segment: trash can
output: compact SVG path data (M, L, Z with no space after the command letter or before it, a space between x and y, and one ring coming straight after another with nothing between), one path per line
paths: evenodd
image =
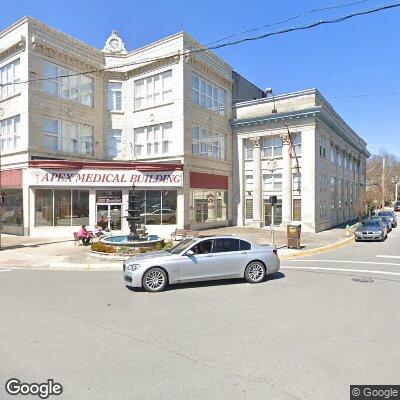
M293 248L300 249L301 226L300 224L299 224L289 224L287 227L287 248Z

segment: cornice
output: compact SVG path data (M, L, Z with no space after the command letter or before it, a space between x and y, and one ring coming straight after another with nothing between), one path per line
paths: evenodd
M32 35L31 42L32 49L36 52L40 53L53 59L68 63L68 64L80 69L89 70L100 68L103 65L90 62L86 59L82 57L82 58L73 53L63 49L60 49Z
M188 54L189 55L184 55L184 59L186 63L190 64L195 67L200 71L211 77L225 87L232 89L233 84L232 80L230 80L225 77L217 70L208 65L204 62L200 60L194 55Z
M2 62L7 59L19 53L24 51L26 47L26 40L24 36L21 36L19 40L13 43L6 48L1 50L0 51L0 62Z
M304 110L287 112L285 113L281 113L265 116L249 119L237 119L232 121L231 124L233 128L262 125L273 122L286 121L303 118L313 117L322 122L354 149L362 153L365 156L369 158L370 154L367 149L359 144L352 136L354 132L346 132L340 128L330 114L321 106L317 106Z

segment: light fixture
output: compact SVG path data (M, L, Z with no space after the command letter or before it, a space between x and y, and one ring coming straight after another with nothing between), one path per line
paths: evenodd
M271 112L275 114L276 112L277 114L277 111L275 103L275 97L273 91L274 90L270 87L269 87L264 90L265 94L266 92L267 98L269 94L272 95L273 104L273 108Z

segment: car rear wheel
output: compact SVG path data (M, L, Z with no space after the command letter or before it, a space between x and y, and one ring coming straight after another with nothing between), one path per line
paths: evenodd
M144 275L143 278L143 286L146 291L151 292L160 292L166 287L167 283L167 275L165 271L160 268L157 267L149 269Z
M258 283L263 281L266 275L266 273L265 266L259 261L251 261L247 266L244 274L245 278L248 283Z

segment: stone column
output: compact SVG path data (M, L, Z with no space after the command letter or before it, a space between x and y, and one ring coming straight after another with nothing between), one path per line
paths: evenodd
M290 138L288 133L282 135L283 146L282 151L283 164L282 183L282 226L286 226L292 222L292 163L290 151Z
M259 227L263 226L263 218L262 214L263 206L262 208L263 194L262 176L261 163L261 137L255 137L250 139L253 145L253 222L254 226Z

